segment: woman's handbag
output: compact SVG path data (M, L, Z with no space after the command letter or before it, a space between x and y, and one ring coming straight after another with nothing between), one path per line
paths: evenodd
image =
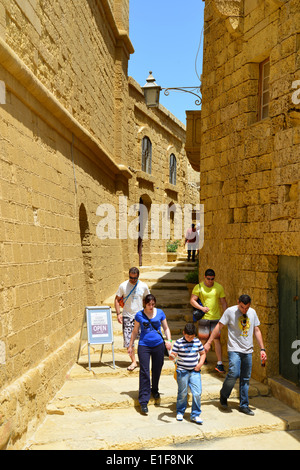
M202 310L194 308L193 313L193 321L196 321L194 322L201 320L205 314ZM203 305L200 299L198 298L196 301L199 305L203 307Z

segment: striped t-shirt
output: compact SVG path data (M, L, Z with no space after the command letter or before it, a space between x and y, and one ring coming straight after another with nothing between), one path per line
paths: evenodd
M177 359L177 369L193 370L197 365L199 361L199 353L205 350L201 342L198 338L194 338L190 343L183 337L175 341L172 351L173 352L178 354Z

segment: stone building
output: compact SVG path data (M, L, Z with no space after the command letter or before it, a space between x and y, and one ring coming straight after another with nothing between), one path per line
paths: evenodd
M153 227L145 224L149 237L144 240L128 236L127 227L138 220L138 206L142 202L149 212L153 211L153 204L163 204L171 208L175 204L198 204L198 190L193 184L196 174L185 157L185 126L165 109L147 110L140 86L126 74L129 57L134 51L128 35L129 0L54 0L0 0L0 183L0 270L0 448L20 448L26 437L43 417L45 406L64 382L67 372L76 359L85 305L99 305L115 291L133 265L166 261L166 239L150 237ZM105 225L106 210L112 214ZM136 203L135 214L128 211Z
M262 380L279 374L297 384L300 379L299 352L300 341L299 284L300 276L299 195L300 119L300 9L298 0L206 0L204 24L204 52L202 82L202 108L188 124L187 135L196 142L194 146L200 153L199 168L201 172L200 200L204 205L205 223L204 246L200 254L200 276L208 266L216 270L217 280L223 284L229 304L234 304L241 293L249 293L259 315L268 355L267 368L260 368L259 354L255 354L254 376ZM191 162L197 168L192 142L187 142Z

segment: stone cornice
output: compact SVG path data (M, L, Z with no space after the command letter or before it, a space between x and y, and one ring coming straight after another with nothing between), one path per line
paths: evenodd
M97 0L97 3L99 9L101 4L105 12L106 17L113 33L115 38L118 43L123 43L129 55L134 53L134 48L129 37L129 35L127 31L123 29L119 29L119 28L116 22L108 0Z

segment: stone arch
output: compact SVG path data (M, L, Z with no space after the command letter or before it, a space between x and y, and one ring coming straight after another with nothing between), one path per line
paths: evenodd
M81 204L79 210L79 221L81 244L83 265L84 277L85 281L86 293L86 305L96 305L96 298L94 288L94 275L92 259L92 255L90 235L90 231L87 214L84 204Z
M168 203L168 215L170 223L170 239L173 240L178 239L182 240L182 209L176 202L172 201Z
M145 139L149 139L151 146L151 161L152 159L153 149L153 145L154 139L153 130L147 126L141 126L138 131L137 134L137 140L136 138L138 156L139 166L140 169L144 169L142 167L142 161L143 143ZM150 166L150 171L147 172L151 175L151 164Z
M139 210L139 230L138 245L139 265L142 266L143 262L143 252L146 248L146 252L149 253L150 252L151 230L150 224L151 210L152 201L149 195L145 193L140 196L139 200L139 204L144 206L145 210Z

